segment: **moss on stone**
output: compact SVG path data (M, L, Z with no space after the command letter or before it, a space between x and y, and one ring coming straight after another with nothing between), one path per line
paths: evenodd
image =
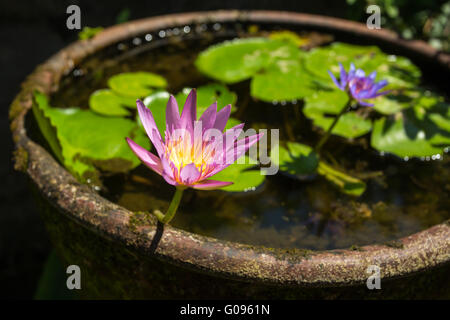
M363 248L359 246L354 244L355 245L350 246L350 248L348 249L355 251L365 251L362 249Z
M154 225L154 219L152 215L148 212L142 211L136 211L138 212L133 212L129 219L128 225L130 230L134 232L136 232L139 226L145 226Z
M26 172L26 171L28 167L29 156L27 151L23 147L19 147L13 152L14 164L14 169L18 171Z
M392 240L394 241L390 241L383 244L389 247L399 249L403 249L404 247L403 243L401 241L397 240Z

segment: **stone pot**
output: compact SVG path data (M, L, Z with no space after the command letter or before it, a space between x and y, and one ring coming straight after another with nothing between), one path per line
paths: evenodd
M412 298L449 297L450 272L450 225L448 221L390 243L365 246L354 250L311 251L274 249L224 241L157 224L153 216L134 213L103 198L86 185L82 185L57 162L48 151L29 138L25 124L32 116L32 93L35 88L49 95L57 90L60 79L85 57L101 49L123 40L152 31L179 26L213 22L270 23L299 26L307 30L315 30L361 40L409 57L429 72L438 71L446 77L450 76L450 56L440 53L422 41L405 41L388 30L370 30L363 24L327 17L296 13L265 11L218 11L211 12L175 14L134 21L108 28L90 40L78 41L61 50L36 69L26 80L10 108L11 129L15 145L15 168L27 173L52 241L65 265L80 265L82 276L82 296L88 298L360 298ZM367 290L367 267L376 264L381 270L381 290Z

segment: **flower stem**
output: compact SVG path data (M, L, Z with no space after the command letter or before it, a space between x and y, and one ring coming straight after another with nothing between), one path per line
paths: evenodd
M185 188L176 188L176 191L174 195L167 211L164 215L160 212L155 210L154 214L158 219L161 223L165 224L171 221L175 215L177 211L179 205Z
M338 121L343 114L349 109L352 103L352 99L349 99L349 100L345 106L335 118L331 125L328 129L324 136L323 136L317 144L314 150L317 154L321 152L320 151L322 147L330 137L332 131L338 122Z

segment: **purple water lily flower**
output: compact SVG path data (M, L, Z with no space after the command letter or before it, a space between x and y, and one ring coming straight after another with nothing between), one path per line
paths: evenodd
M356 69L352 62L347 74L344 68L340 63L340 80L339 82L330 70L328 72L333 81L340 90L350 92L351 96L361 105L371 107L375 105L362 100L371 99L389 93L389 91L378 92L388 84L387 80L382 80L378 82L375 82L376 75L376 71L372 72L369 76L365 76L365 72L361 69Z
M231 112L231 104L217 112L217 102L208 107L198 121L196 114L196 92L194 88L188 96L180 117L178 105L174 97L170 96L166 109L166 121L165 140L162 139L151 112L141 101L137 99L137 105L139 116L148 136L156 149L157 156L138 145L127 137L127 142L132 150L145 165L160 175L170 184L182 189L189 187L204 190L218 189L234 183L208 179L227 167L240 157L244 155L247 150L262 137L262 133L239 139L238 138L243 129L244 123L238 125L223 132Z

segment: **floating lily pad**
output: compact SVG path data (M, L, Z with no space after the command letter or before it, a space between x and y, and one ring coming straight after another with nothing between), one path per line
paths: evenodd
M89 105L92 110L98 113L103 115L116 116L126 116L131 115L129 111L126 107L136 108L136 99L128 97L117 95L114 91L107 89L100 89L91 94L89 101Z
M272 165L277 165L282 172L286 172L290 175L299 177L315 173L319 160L318 155L314 152L312 148L306 145L294 142L287 142L285 147L280 145L276 148L272 149L271 156Z
M288 42L298 47L308 44L310 42L309 38L301 37L296 33L288 30L284 30L282 31L274 31L269 34L269 38L275 40L279 40L283 41Z
M327 71L329 70L338 76L339 72L339 63L343 64L344 68L348 71L351 62L353 62L357 68L363 69L367 74L373 71L377 71L377 81L384 79L388 80L391 88L398 87L410 87L416 85L420 80L421 72L408 58L392 55L388 55L384 53L376 46L359 46L336 42L328 46L316 48L312 50L304 59L305 67L309 72L332 83Z
M271 40L266 38L249 38L247 39L239 39L228 41L212 46L201 53L195 63L198 69L209 77L228 83L235 83L249 78L271 63L274 59L292 54L290 48L297 49L293 46L291 47L282 41Z
M396 114L395 117L383 118L375 121L371 142L372 147L381 151L392 153L401 157L423 157L441 154L444 148L450 146L450 132L445 129L449 123L450 115L447 111L442 113L436 112L425 116L420 114L420 109L409 109L399 114Z
M323 90L317 91L310 95L305 98L305 107L304 105L305 114L311 115L314 114L338 114L346 105L349 99L348 94L340 90L336 90Z
M82 110L77 108L59 109L51 107L48 103L47 97L40 93L35 93L36 103L33 107L34 114L38 114L38 123L42 132L57 156L70 171L82 180L88 172L96 172L97 168L106 169L115 172L125 172L141 164L132 152L125 141L125 137L131 137L139 144L148 149L149 142L143 131L139 129L135 123L129 119L100 116L89 110ZM115 165L111 165L107 161L113 161Z
M298 99L311 95L315 92L313 80L307 72L303 68L300 59L289 59L281 60L281 59L266 67L263 71L262 71L254 76L251 82L251 95L256 98L269 102Z
M227 130L233 128L233 127L242 123L242 121L238 119L230 117L228 120L224 130L226 131Z
M118 74L112 77L108 80L108 84L111 89L121 96L130 97L135 99L147 96L153 92L155 88L165 88L167 84L166 80L161 76L153 73L145 72L131 72L129 73L124 73Z
M313 89L312 79L304 69L301 60L305 53L289 42L264 38L248 38L229 41L213 46L200 54L196 62L198 69L209 77L228 83L234 83L252 78L251 87L251 96L269 102L296 99L301 98L311 93Z
M400 93L398 94L389 94L385 96L381 96L376 98L371 101L374 105L374 109L379 112L386 115L394 114L403 110L410 108L412 105L412 99L406 95Z
M239 192L250 191L254 190L258 187L263 183L265 179L265 175L262 174L259 168L254 168L256 164L251 164L249 158L245 155L245 164L234 163L222 171L212 177L212 179L222 181L230 181L235 182L231 185L220 189L222 190L232 192Z
M64 160L62 153L62 149L57 137L56 128L50 121L47 114L49 109L52 108L48 104L47 97L39 92L35 91L34 96L35 100L32 107L32 110L41 132L48 143L54 154L58 160L63 164Z
M303 109L303 113L314 122L312 123L326 131L332 124L335 118L332 116L337 114L347 105L348 97L342 90L333 90L329 91L319 91L310 96L305 99L305 105ZM333 129L332 134L338 135L347 138L355 138L363 135L369 132L372 128L372 123L370 119L365 119L352 110L342 115Z
M318 165L317 172L331 182L337 187L338 187L340 191L346 194L354 196L360 196L366 190L366 185L363 181L348 175L340 171L333 168L321 160Z
M221 84L211 83L197 88L197 113L199 117L209 106L215 102L217 102L218 110L222 109L224 107L229 104L233 105L232 106L232 112L236 110L235 103L237 99L237 95L233 92L229 91L227 87ZM179 106L181 112L188 95L193 88L183 88L175 97Z
M341 136L345 138L349 138L351 139L359 137L371 131L372 127L372 121L364 118L355 112L351 111L352 112L348 112L341 116L336 125L332 130L332 134ZM321 128L325 131L328 130L334 120L334 117L316 116L312 118L315 125Z

